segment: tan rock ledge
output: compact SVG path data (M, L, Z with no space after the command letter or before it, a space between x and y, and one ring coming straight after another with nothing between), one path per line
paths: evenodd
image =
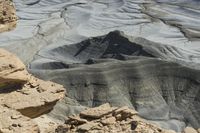
M64 96L64 90L63 86L57 84L49 81L44 81L37 78L28 73L23 63L16 57L12 54L2 49L0 49L0 105L6 106L7 107L18 111L22 113L22 114L31 118L34 118L46 113L51 110L58 100L62 99Z
M106 103L98 107L93 108L89 108L83 111L78 115L74 116L71 116L66 119L65 125L61 125L57 127L56 132L56 133L65 132L75 133L77 132L98 133L133 133L131 132L138 133L175 133L175 131L169 130L165 130L155 125L153 125L149 123L145 120L141 118L138 116L138 112L125 106L126 107L111 107L110 104Z

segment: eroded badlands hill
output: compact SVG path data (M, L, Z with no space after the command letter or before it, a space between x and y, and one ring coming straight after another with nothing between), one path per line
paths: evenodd
M67 88L67 96L77 102L70 102L66 99L59 102L51 113L51 116L57 119L63 119L67 115L79 112L83 109L82 106L94 107L102 104L108 102L113 106L128 106L131 108L135 108L141 116L165 128L175 130L181 132L186 126L191 125L196 128L200 128L200 103L199 99L200 89L200 71L193 69L192 63L187 63L183 61L191 58L185 51L184 53L178 48L171 46L163 45L140 38L135 38L129 37L120 32L116 31L103 36L96 37L85 40L75 44L52 47L48 47L42 50L35 56L35 60L30 65L30 71L39 77L44 79L53 81L63 85Z
M89 109L81 109L83 110L80 115L74 116L70 116L65 120L65 124L62 124L51 117L51 112L50 115L45 115L52 110L57 101L63 98L64 94L64 88L60 85L47 81L43 81L34 77L27 72L25 67L21 61L12 54L0 48L0 132L3 133L46 133L56 133L79 132L92 132L90 133L99 132L126 132L130 132L134 131L138 133L144 132L151 133L149 132L158 133L174 133L174 131L165 130L151 124L138 116L138 112L134 110L127 107L111 107L108 103L95 108ZM68 99L67 102L71 102Z

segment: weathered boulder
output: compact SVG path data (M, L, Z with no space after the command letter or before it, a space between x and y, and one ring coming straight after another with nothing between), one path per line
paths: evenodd
M16 27L17 19L16 15L16 11L13 4L12 0L0 0L0 32L2 32L10 30Z
M24 84L28 79L29 78L28 73L25 69L25 65L17 58L12 54L2 49L0 49L0 87L6 86L10 85L14 83L20 84ZM1 89L0 91L2 92L3 90Z

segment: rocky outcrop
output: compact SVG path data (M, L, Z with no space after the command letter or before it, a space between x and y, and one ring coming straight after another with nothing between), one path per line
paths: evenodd
M0 0L0 32L2 32L10 30L16 27L17 19L16 15L16 11L13 4L12 0Z
M12 54L0 48L0 132L5 133L34 133L39 133L39 128L38 124L31 119L40 116L45 113L47 113L52 110L57 101L58 101L64 97L64 90L63 86L53 83L49 81L44 81L36 78L28 73L23 63L16 57Z
M63 133L68 132L73 133L77 132L84 133L97 133L95 132L102 133L111 133L109 132L116 133L116 132L123 133L128 133L132 132L137 133L175 133L174 131L166 130L160 128L155 125L150 124L143 119L139 117L137 111L131 109L125 106L123 107L111 107L108 103L98 107L87 109L83 111L78 115L74 116L69 116L66 120L65 125L61 125L56 129L56 133Z
M0 49L0 105L3 105L9 108L15 109L16 110L20 112L24 115L33 118L38 116L51 110L58 100L60 100L64 95L64 88L60 85L47 81L43 81L34 77L27 72L24 65L20 61L20 60L10 53L9 53L4 50Z

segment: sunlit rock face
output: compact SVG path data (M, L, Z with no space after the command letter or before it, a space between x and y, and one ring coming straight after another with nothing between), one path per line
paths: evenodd
M137 110L141 116L164 127L180 131L186 126L191 125L197 129L199 126L199 84L200 40L199 41L200 33L200 4L198 0L97 0L93 1L89 0L20 0L14 0L19 19L17 28L13 31L0 34L0 46L18 55L29 68L30 72L44 79L55 81L63 85L67 88L67 93L68 97L58 103L50 114L53 118L62 119L67 115L71 113L78 113L86 106L96 106L109 101L112 105L119 106L127 105ZM110 32L117 30L122 32Z
M58 101L64 97L64 90L63 86L50 82L46 82L41 80L34 77L30 74L27 71L24 64L14 55L2 49L0 49L0 106L4 106L10 109L13 109L18 111L25 116L32 118L38 117L39 116L45 113L50 111L56 103Z
M39 125L43 125L38 123L38 125L34 122L32 118L40 117L44 118L42 115L52 110L57 101L63 99L64 95L64 90L63 86L54 83L41 80L36 78L27 72L24 64L14 55L10 53L3 49L0 49L0 132L3 133L22 133L20 132L26 133L30 132L32 133L36 133L40 132ZM49 121L43 120L38 119L34 121L44 123Z

